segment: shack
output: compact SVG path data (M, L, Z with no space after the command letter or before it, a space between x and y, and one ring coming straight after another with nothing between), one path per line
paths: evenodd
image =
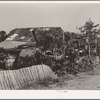
M51 34L56 37L57 33L59 35L57 36L62 36L63 34L63 30L59 27L36 27L34 28L17 28L11 31L10 32L7 39L4 41L0 43L0 66L1 64L0 69L10 69L14 68L13 63L15 62L16 58L18 58L22 50L27 49L31 47L38 48L38 47L42 47L45 45L40 41L44 41L44 35L45 35L44 33L48 34L46 35ZM34 32L34 35L33 32L31 30L35 31Z

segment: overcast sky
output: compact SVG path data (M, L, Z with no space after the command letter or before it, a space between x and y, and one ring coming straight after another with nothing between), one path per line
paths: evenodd
M61 28L65 30L63 31L73 31L77 32L78 30L75 28L84 25L85 22L90 18L96 23L100 23L100 4L52 4L48 3L46 4L0 4L0 30L4 30L8 32L13 29L15 28L22 27L22 28L27 27L41 27L58 26L63 27Z

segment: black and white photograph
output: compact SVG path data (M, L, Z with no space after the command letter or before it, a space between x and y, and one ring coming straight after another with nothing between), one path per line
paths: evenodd
M0 90L100 90L100 3L52 3L12 3L0 3Z

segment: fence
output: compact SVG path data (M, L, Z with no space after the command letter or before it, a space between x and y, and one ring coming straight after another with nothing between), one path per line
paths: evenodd
M0 89L3 90L8 90L19 89L27 85L33 84L39 80L41 81L42 80L46 78L53 78L53 80L56 76L55 75L49 67L45 65L36 65L38 66L34 66L20 69L16 70L12 70L0 71Z

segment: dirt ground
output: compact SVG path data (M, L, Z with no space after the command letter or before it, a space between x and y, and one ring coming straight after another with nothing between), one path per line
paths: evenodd
M55 84L43 85L37 85L39 86L35 85L30 86L23 88L26 90L35 90L33 89L38 90L99 90L100 88L100 65L99 65L95 68L94 69L94 70L89 72L81 73L76 76L68 74L64 76L59 78L59 82L58 83L56 82Z

